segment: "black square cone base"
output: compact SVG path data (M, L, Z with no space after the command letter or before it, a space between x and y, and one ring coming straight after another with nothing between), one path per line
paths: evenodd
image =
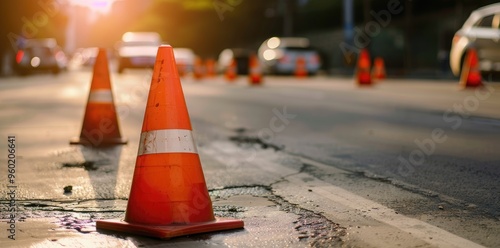
M162 226L151 225L135 224L130 223L120 220L98 220L96 223L96 228L101 229L121 232L164 239L170 239L176 237L201 233L227 230L243 228L244 224L242 220L226 218L215 218L214 221L196 223L186 224L174 224Z

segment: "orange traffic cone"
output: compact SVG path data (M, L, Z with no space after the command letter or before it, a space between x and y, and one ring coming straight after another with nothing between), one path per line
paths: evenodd
M230 82L234 81L236 79L237 75L237 63L235 59L232 59L226 70L225 74L225 78Z
M306 66L306 62L305 58L301 57L298 57L296 60L295 73L294 73L296 77L300 78L307 77L308 73Z
M479 68L479 62L477 54L477 51L473 48L469 48L471 49L468 49L466 57L462 68L462 72L460 80L460 85L462 88L471 87L478 87L483 85L482 80L481 74Z
M375 79L385 79L386 77L385 65L384 60L380 57L376 57L374 60L374 64L372 72L372 77Z
M249 81L251 85L258 85L262 83L262 73L260 65L256 55L251 55L249 59Z
M93 70L93 76L85 112L81 133L79 138L73 138L70 142L70 144L78 144L92 146L96 147L119 144L127 144L126 140L122 138L120 133L117 115L115 108L111 87L106 50L101 48L96 58Z
M198 233L240 228L244 226L243 221L234 219L222 218L214 218L212 206L192 133L192 129L179 77L174 63L173 48L168 45L161 45L158 50L154 71L146 107L139 147L126 214L124 220L98 220L95 225L99 229L105 229L168 239L173 237Z
M356 82L358 86L370 86L372 83L370 69L370 56L367 50L366 49L362 49L359 55L359 58L357 63Z
M193 75L195 79L201 79L204 77L205 73L205 69L202 61L201 58L197 57L195 59L193 71Z
M215 77L216 75L216 63L214 59L207 59L205 65L206 63L206 75L209 77Z

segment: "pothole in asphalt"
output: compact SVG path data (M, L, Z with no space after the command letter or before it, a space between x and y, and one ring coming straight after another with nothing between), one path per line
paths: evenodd
M62 163L62 167L65 168L83 168L88 171L91 170L97 170L97 167L95 166L95 162L91 161L84 161L82 162L70 162Z
M284 149L284 146L280 146L265 141L259 137L255 135L249 135L246 128L237 128L233 131L237 134L229 137L229 140L235 142L238 146L251 145L257 145L261 147L259 148L266 149L272 149L276 151L280 151Z

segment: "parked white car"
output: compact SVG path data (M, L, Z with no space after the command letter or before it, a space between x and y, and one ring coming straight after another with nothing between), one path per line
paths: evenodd
M495 3L478 9L473 11L460 30L457 31L453 39L450 55L450 64L453 74L458 76L460 73L465 54L468 48L474 48L477 50L480 63L480 70L484 72L491 71L500 71L500 3Z
M196 56L192 49L188 48L173 48L174 55L177 66L183 66L186 73L192 72Z
M127 68L153 68L155 63L157 51L162 42L161 38L159 34L155 32L126 32L122 37L122 39L118 46L118 72L121 73Z

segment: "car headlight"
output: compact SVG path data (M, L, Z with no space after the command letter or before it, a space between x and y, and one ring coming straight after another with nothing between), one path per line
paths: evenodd
M30 62L31 66L34 67L38 67L40 64L40 58L38 57L33 57Z
M263 58L268 61L275 59L277 54L275 53L277 52L271 49L268 49L263 52Z

